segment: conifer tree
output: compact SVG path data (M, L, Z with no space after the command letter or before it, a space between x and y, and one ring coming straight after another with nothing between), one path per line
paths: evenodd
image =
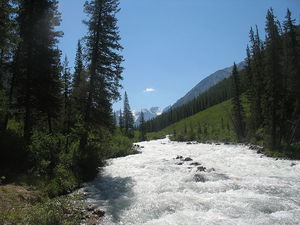
M33 116L40 113L46 116L48 122L48 126L50 133L52 130L52 118L57 116L57 114L60 109L60 52L57 48L58 37L62 34L56 31L55 27L60 25L60 16L57 10L58 2L54 0L47 0L33 1L25 0L20 2L20 11L18 19L20 30L20 37L22 40L19 45L17 50L15 75L17 83L17 94L19 106L23 108L25 112L24 119L24 136L27 142L30 142L33 126L37 123Z
M247 72L249 78L251 72L251 83L249 93L251 93L250 110L251 110L252 118L253 129L256 130L262 126L263 119L262 106L262 97L264 90L264 66L263 51L262 42L260 39L257 26L256 27L256 34L251 27L250 34L250 39L251 45L250 52L247 52L247 58L252 54L252 60L247 59L248 68L246 68L252 70Z
M141 132L140 136L140 140L142 141L145 141L146 140L146 136L145 123L144 114L142 110L141 109L140 120L140 134Z
M71 101L70 97L71 93L71 74L69 66L69 62L66 56L63 63L63 72L62 79L63 87L64 105L63 109L64 111L64 133L68 133L70 132L71 120L71 115L72 111L71 107Z
M125 91L124 100L124 107L123 111L124 115L124 124L125 132L128 132L128 130L132 129L134 124L134 121L132 113L130 109L130 107L128 97L126 92Z
M75 63L73 79L73 88L78 88L83 81L84 66L84 62L81 42L82 41L78 40L76 54L75 59Z
M119 121L119 126L121 130L121 132L124 127L124 120L122 111L120 108Z
M285 122L284 131L286 134L284 136L286 143L290 144L293 141L295 130L294 128L297 126L300 121L300 62L299 45L300 41L297 38L297 33L294 19L292 19L290 10L288 8L283 27L284 32L283 37L283 66L284 86L285 92L283 108L284 112L284 118Z
M15 22L17 4L9 0L1 0L0 3L0 49L0 130L6 130L9 114L9 110L12 100L13 80L12 72L13 68L13 57L16 46L18 41L16 21Z
M282 49L282 44L277 21L275 17L272 8L267 13L266 20L266 34L265 61L265 79L264 106L265 130L268 136L267 140L269 147L273 148L279 144L281 140L282 127L281 127L283 118L281 111L283 99L282 93L283 89L283 80L281 63Z
M88 130L90 130L91 126L98 125L106 127L110 127L112 123L111 101L116 100L120 97L118 88L121 87L120 83L122 70L121 63L123 59L118 53L122 48L120 44L119 45L120 38L118 30L116 14L119 10L119 0L92 0L85 3L85 11L89 19L85 23L88 27L88 33L86 37L86 44L88 68L88 80L89 80L87 93L88 93L85 110L84 121L85 132L83 134L80 143L81 150L86 146L88 139Z
M244 112L240 97L241 97L240 80L236 65L234 62L232 73L233 89L233 91L234 95L232 100L233 108L232 110L233 122L238 140L241 141L244 139L245 135L245 127L244 118L243 114Z
M81 41L79 40L77 44L77 48L76 53L74 70L72 82L72 100L73 104L72 108L74 111L74 115L75 119L80 120L84 117L85 107L86 107L87 91L88 86L87 83L87 74L86 70L84 66L84 59Z

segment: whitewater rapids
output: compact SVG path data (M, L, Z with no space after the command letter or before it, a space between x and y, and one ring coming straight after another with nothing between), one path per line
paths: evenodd
M137 143L143 147L140 154L109 160L108 164L93 182L86 184L87 201L96 207L107 212L100 224L139 225L225 225L245 224L258 225L263 224L300 225L300 162L295 160L277 160L263 156L245 146L238 145L192 144L173 142L166 138L166 139ZM185 157L190 157L193 161L182 161ZM176 159L177 156L183 156L183 159Z

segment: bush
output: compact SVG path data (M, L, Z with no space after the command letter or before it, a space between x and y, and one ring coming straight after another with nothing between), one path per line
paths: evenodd
M132 152L132 140L125 136L121 135L114 135L112 139L112 144L110 148L108 149L110 150L109 153L108 158L112 158L125 156L131 154Z
M44 203L38 204L32 207L31 212L24 218L24 222L21 224L40 225L77 225L81 224L81 211L75 208L74 202L78 199L67 197L62 197L60 198L53 199Z
M27 158L27 153L25 150L24 139L14 132L9 130L5 131L0 132L0 144L1 148L0 155L0 169L1 173L0 176L6 176L7 178L7 182L11 181L13 178L14 174L24 170L28 167Z

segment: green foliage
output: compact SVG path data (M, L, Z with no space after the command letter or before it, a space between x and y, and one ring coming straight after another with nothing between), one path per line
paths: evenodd
M231 101L226 101L224 102L209 108L194 115L180 121L171 125L164 129L159 132L151 133L147 134L149 139L153 139L155 137L161 137L168 134L173 134L172 140L183 141L190 141L194 140L201 141L215 140L224 141L236 141L236 138L231 121L230 115L231 107ZM220 123L220 118L223 118L223 123L228 125L230 129L222 129L222 123ZM190 124L189 128L186 124Z
M177 122L204 110L210 107L220 103L233 97L231 79L225 77L225 79L212 87L191 101L179 107L172 109L149 121L145 122L145 128L147 132L157 132L171 125L172 124ZM240 88L242 92L246 90L246 85L244 85L245 81L245 71L243 70L239 72L241 81L242 84Z

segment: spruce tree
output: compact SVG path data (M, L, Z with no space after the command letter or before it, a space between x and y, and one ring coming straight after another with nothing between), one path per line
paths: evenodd
M70 132L71 120L71 115L72 111L71 107L71 101L70 97L71 93L71 74L69 66L69 62L66 56L63 63L63 72L62 76L63 90L64 103L63 107L64 121L64 133L68 133Z
M233 108L232 109L233 122L238 140L239 141L243 141L243 140L245 136L245 131L244 112L243 107L241 101L241 96L240 81L239 74L237 70L236 64L234 62L232 73L232 81L233 93L234 93L232 101Z
M286 143L290 144L293 140L295 133L295 129L300 121L300 62L299 45L300 41L297 38L297 33L294 19L292 19L290 10L288 8L283 27L284 32L283 37L283 66L284 86L285 92L283 108L284 112L284 120L286 121L284 125L284 130L286 135L284 135L285 141Z
M141 109L140 120L140 139L141 141L145 141L146 139L146 134L145 123L144 114L142 110Z
M15 18L17 9L17 4L10 0L1 0L0 3L0 50L0 130L5 130L7 127L8 119L12 101L13 98L12 93L14 86L13 84L14 80L12 75L13 67L13 57L17 43L18 43L17 26Z
M73 88L79 88L80 84L82 83L84 78L83 79L84 67L84 61L81 42L80 39L77 44L77 47L75 59L75 63L73 79Z
M251 45L250 52L247 52L247 57L248 59L251 53L252 57L252 60L247 59L247 69L252 71L247 71L248 79L251 79L250 83L249 93L251 93L250 110L252 115L251 120L252 118L253 129L256 130L260 127L262 127L263 120L262 105L262 98L264 90L264 66L263 51L262 42L260 39L257 26L256 27L256 31L255 33L251 27L250 34L250 39Z
M280 35L277 21L275 17L272 8L267 13L266 20L266 34L265 61L265 81L264 104L265 132L267 135L267 143L270 148L274 148L280 143L282 131L282 106L283 98L282 94L283 88L283 81L281 61L282 51L282 43Z
M121 132L124 127L124 119L123 114L121 109L120 108L119 121L119 125Z
M80 146L82 149L86 146L88 139L88 132L94 125L99 126L110 127L112 124L112 118L111 101L116 100L120 97L119 90L122 70L121 63L123 59L118 53L122 48L120 44L119 45L120 38L118 30L116 14L119 10L119 0L93 0L85 3L85 11L89 19L85 23L88 27L88 33L85 38L86 42L88 69L88 80L89 80L87 93L88 93L85 110L84 121L85 132L83 134L80 142Z
M22 40L18 47L15 65L15 75L17 83L17 94L19 106L24 109L24 136L28 144L32 134L32 130L37 121L35 116L40 114L47 118L49 131L52 132L52 118L57 116L60 109L60 52L57 48L58 37L62 34L56 31L55 27L60 25L60 16L57 10L58 6L58 2L54 0L45 0L35 1L25 0L20 2L20 12L18 17L18 21L20 29L20 37Z
M124 100L124 106L123 110L124 116L124 124L125 132L127 132L131 129L132 129L134 125L134 121L132 113L130 109L130 107L128 97L126 92L125 91Z
M72 82L72 92L71 94L73 105L72 109L74 110L74 118L80 121L84 116L85 111L88 88L87 79L87 73L84 64L84 60L83 51L80 39L77 44L77 48L76 53L74 70Z

